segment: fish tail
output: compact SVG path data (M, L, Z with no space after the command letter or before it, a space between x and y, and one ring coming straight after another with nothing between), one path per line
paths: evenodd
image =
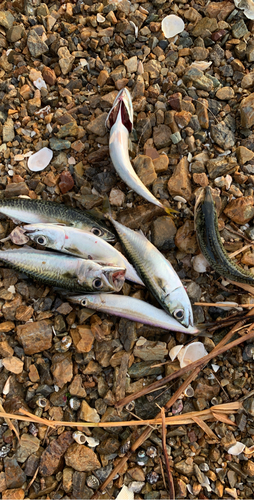
M179 214L179 211L169 208L164 206L165 207L163 207L166 213L171 216L173 214Z

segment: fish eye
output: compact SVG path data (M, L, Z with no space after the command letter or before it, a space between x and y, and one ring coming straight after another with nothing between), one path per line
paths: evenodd
M45 245L47 241L46 237L42 236L39 236L36 238L36 242L41 245Z
M103 284L102 280L97 278L97 280L96 278L93 282L93 286L97 289L101 289L103 286Z
M98 228L97 227L93 227L91 231L95 236L102 236L103 232Z
M81 302L81 306L86 307L87 303L87 299L82 299Z
M176 309L174 312L174 317L178 320L182 320L184 317L184 310L182 309Z

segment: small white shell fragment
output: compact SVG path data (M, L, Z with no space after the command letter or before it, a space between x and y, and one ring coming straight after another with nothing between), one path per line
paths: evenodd
M15 286L14 285L10 285L10 287L6 290L9 292L14 294L15 292Z
M45 147L40 150L31 156L28 160L28 167L31 171L35 172L44 170L49 164L52 159L53 155L53 153L49 148Z
M10 390L10 386L11 376L9 376L3 388L2 393L3 395L7 395L8 394Z
M14 161L20 161L24 160L24 155L22 154L18 154L14 156Z
M244 444L240 442L237 442L227 450L229 454L234 455L238 455L243 452L244 448L245 450L245 446Z
M176 360L175 359L178 355L178 354L183 347L183 345L178 345L174 346L169 352L169 355L172 361Z
M86 438L85 434L80 431L75 431L72 435L73 439L79 444L81 444L81 445L86 443Z
M68 157L68 164L71 165L75 165L76 163L76 161L74 157L70 157L69 159Z
M217 177L214 181L215 186L220 188L224 188L227 190L229 189L231 185L233 180L231 176L228 173L225 177L223 176Z
M212 61L194 61L191 65L190 67L204 71L210 67L212 63Z
M190 385L185 389L184 394L186 397L190 398L194 396L194 390L192 386Z
M214 372L216 373L219 369L221 367L219 365L211 364L212 367Z
M37 89L41 90L43 88L47 90L47 86L45 81L41 78L39 78L33 82L34 85Z
M193 343L188 345L182 349L180 351L178 354L178 358L180 363L180 367L183 368L188 365L199 359L200 359L208 354L202 342L195 342Z
M166 38L172 38L174 37L183 31L185 26L183 21L180 17L173 14L166 16L162 21L161 27L164 34Z
M209 263L208 262L202 254L198 254L198 255L193 257L192 261L192 265L194 270L199 273L203 273L207 271L209 267Z
M249 19L253 20L254 18L254 5L253 0L234 0L235 6L240 9L244 11L245 16Z
M96 438L86 436L86 442L89 447L93 448L99 445L100 441L99 443L99 440L95 439Z
M132 21L129 22L134 29L135 37L136 39L138 36L138 26Z
M116 498L116 500L134 500L134 492L129 490L127 487L128 486L123 485L119 493Z
M99 13L97 13L97 18L96 18L98 23L102 23L105 22L105 17L103 16Z
M185 199L182 197L178 195L173 198L175 201L176 201L184 203L187 203L186 199Z

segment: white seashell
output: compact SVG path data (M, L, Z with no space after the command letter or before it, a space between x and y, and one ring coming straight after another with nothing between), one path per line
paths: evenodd
M40 150L28 158L28 167L31 171L35 172L44 170L49 164L52 159L53 155L53 153L49 148L45 147Z
M185 388L184 395L189 398L190 398L194 396L194 390L190 384L186 389Z
M183 345L176 345L176 346L172 348L169 352L169 355L172 361L176 360L175 359L178 355L178 354L183 347Z
M96 18L98 23L104 23L105 21L105 17L103 16L99 13L97 13L97 18Z
M134 492L129 490L127 486L123 485L119 493L116 498L116 500L134 500Z
M219 369L221 367L219 365L211 364L212 367L214 372L216 373Z
M33 82L34 85L37 89L41 90L43 88L47 90L47 86L45 81L41 78L39 78Z
M180 17L173 14L167 16L162 20L161 27L163 32L166 38L170 38L174 37L183 31L185 26L183 21Z
M190 67L204 71L210 67L212 63L212 61L194 61L191 65Z
M238 455L243 452L244 448L245 450L245 446L244 444L240 442L237 442L227 450L229 454L234 455Z
M240 9L244 11L245 16L249 19L253 20L254 18L254 5L253 0L234 0L235 6Z
M4 395L7 395L9 393L10 389L11 376L9 376L8 379L7 379L2 391L3 396Z
M202 342L195 342L193 343L188 345L182 349L180 351L177 356L179 360L180 364L181 369L182 368L200 359L208 354Z
M100 441L99 443L99 440L95 439L96 438L86 436L86 439L87 445L91 447L92 448L93 448L99 445Z
M209 263L208 262L202 254L200 254L198 255L193 257L192 261L192 265L194 270L199 273L203 273L207 271L209 267Z
M87 439L85 435L85 434L80 431L75 431L72 435L73 438L78 444L82 444L81 445L86 443Z
M186 199L185 199L182 197L178 195L173 198L175 201L176 201L184 203L187 203Z

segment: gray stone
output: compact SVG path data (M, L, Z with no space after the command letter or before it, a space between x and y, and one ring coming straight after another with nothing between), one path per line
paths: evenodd
M225 122L221 121L223 122L221 122L217 124L213 124L211 127L211 136L215 143L219 146L224 150L227 150L233 147L235 143L235 137L232 131L226 126Z
M213 84L212 80L207 77L201 70L195 68L191 68L184 74L183 79L184 83L188 83L192 82L193 86L197 89L200 90L204 90L210 92L213 88Z
M108 113L104 112L89 123L86 128L88 132L96 135L102 137L107 133L107 128L106 130L105 121Z
M0 25L7 29L13 28L12 27L14 22L14 18L10 11L3 11L1 12L0 13Z
M12 142L15 136L14 125L13 121L11 118L7 118L7 119L4 125L3 126L3 142Z
M23 36L25 32L24 27L20 25L16 25L7 31L7 40L12 43L13 43L21 39Z
M69 149L71 146L71 142L67 140L59 139L58 139L54 137L50 139L50 148L55 151L61 151L59 150Z
M36 58L39 57L47 52L48 52L49 48L47 44L41 40L41 38L37 33L35 30L31 30L28 36L27 42L27 46L31 55Z
M246 25L243 19L241 19L235 23L232 27L232 34L235 39L241 38L248 34L248 30Z
M5 473L5 477L7 488L16 488L20 487L25 483L26 479L26 475L21 468L18 463L15 457L10 458L6 457L4 460Z
M174 221L170 217L166 216L161 216L152 222L151 228L152 238L153 243L158 249L163 250L169 250L175 247L174 238L177 230Z

